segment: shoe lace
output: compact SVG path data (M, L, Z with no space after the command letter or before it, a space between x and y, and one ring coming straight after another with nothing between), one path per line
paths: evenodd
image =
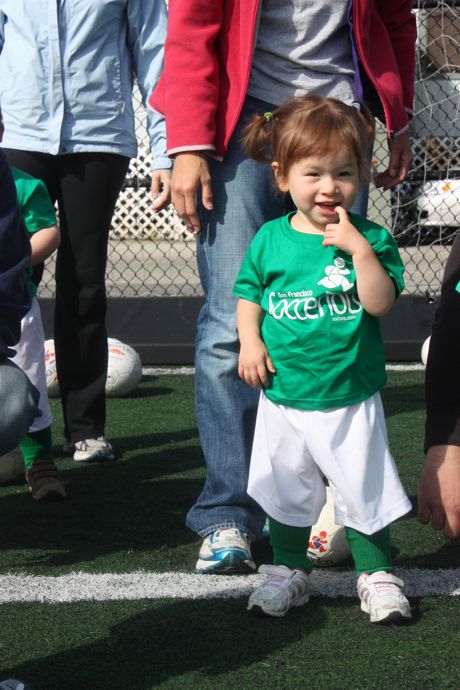
M293 570L290 575L274 573L268 576L266 582L264 583L264 587L280 590L289 591L296 594L300 594L304 587L303 579L300 575L299 571Z
M401 580L391 573L379 573L379 577L370 580L369 584L373 587L377 595L383 597L393 597L400 596L403 585ZM368 586L365 586L364 592L368 591L368 597L370 593Z

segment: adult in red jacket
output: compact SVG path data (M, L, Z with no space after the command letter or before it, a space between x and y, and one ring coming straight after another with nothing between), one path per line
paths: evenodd
M336 97L349 103L362 98L387 125L390 156L388 169L379 175L376 183L386 189L406 178L411 159L408 125L413 100L416 32L411 0L316 0L312 3L284 0L170 0L168 32L163 75L150 100L150 106L166 116L168 154L175 157L172 187L172 201L186 225L198 233L197 262L206 300L198 318L196 348L196 408L201 441L207 466L207 479L202 492L187 516L187 525L204 538L197 565L197 572L246 572L255 568L250 552L250 541L260 535L265 516L246 493L248 466L258 394L237 379L238 342L235 321L234 281L247 247L257 229L265 222L284 213L284 200L274 193L269 167L248 159L240 144L241 130L249 115L270 111L291 96L307 93ZM352 210L365 213L367 198L365 192Z

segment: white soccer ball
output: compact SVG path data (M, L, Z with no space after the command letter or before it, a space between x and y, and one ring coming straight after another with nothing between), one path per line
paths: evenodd
M139 383L142 377L142 364L140 356L132 347L116 339L108 338L108 368L106 384L106 393L108 397L121 397L126 395L133 391Z
M335 524L335 515L333 497L330 488L326 486L327 497L327 501L321 512L316 524L312 527L307 554L308 558L312 561L315 566L333 566L338 564L350 557L351 553L349 545L345 535L345 527Z
M53 338L45 341L44 348L45 353L44 355L46 374L46 381L48 396L51 397L59 397L60 393L59 384L56 367L56 358Z
M429 352L429 349L431 336L429 336L423 343L421 350L421 360L424 366L426 366Z
M23 457L19 448L18 448L0 457L0 484L6 484L16 480L25 473Z
M115 338L108 338L108 370L105 390L108 397L122 397L133 391L140 382L142 375L142 363L139 354L130 346ZM57 376L54 340L45 340L45 360L47 389L49 397L59 397L60 393L58 377Z

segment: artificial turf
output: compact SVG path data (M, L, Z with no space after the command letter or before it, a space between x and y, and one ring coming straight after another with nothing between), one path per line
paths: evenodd
M151 376L128 398L108 400L108 436L113 442L118 459L113 463L82 465L60 457L62 443L60 410L57 401L53 401L55 416L54 432L57 461L69 495L68 500L61 503L42 504L32 501L23 484L0 487L0 512L2 523L3 547L0 556L0 574L18 570L37 575L62 574L77 570L92 572L125 572L142 569L161 572L175 570L191 572L195 562L198 537L184 527L186 512L200 491L204 476L203 463L193 411L193 376ZM441 534L433 532L416 522L417 482L423 459L422 447L424 411L423 388L423 372L390 372L388 385L383 392L390 442L402 479L414 505L413 512L392 527L395 564L407 567L460 567L460 549L445 542ZM267 545L263 543L255 547L255 557L266 561Z
M35 690L149 690L155 688L215 690L297 689L322 690L457 690L460 659L460 601L452 598L432 598L419 601L416 623L401 627L371 626L355 600L311 600L307 606L294 610L284 619L260 619L247 614L241 601L179 601L83 603L56 606L31 604L2 606L0 636L3 676L26 679Z
M306 607L293 611L284 620L256 619L245 612L245 600L143 600L50 605L25 603L0 606L0 678L17 677L27 680L35 690L149 690L156 687L201 689L304 688L315 690L429 690L459 687L460 637L460 602L455 596L417 600L415 623L401 628L372 626L355 600L312 599ZM184 527L185 513L201 488L204 473L193 409L193 376L148 376L129 398L109 400L107 436L113 441L118 459L112 463L79 466L60 456L62 422L58 401L52 402L56 417L54 428L57 461L69 493L69 500L52 504L35 504L22 484L0 487L1 532L0 574L23 572L38 575L58 575L76 571L100 573L124 573L139 570L193 572L199 538ZM423 461L423 372L389 372L389 382L383 392L390 442L406 489L416 505L417 478ZM393 546L396 565L403 568L443 568L460 566L460 548L444 541L442 535L416 523L415 512L393 526ZM267 541L254 544L255 559L260 563L269 560L271 553Z

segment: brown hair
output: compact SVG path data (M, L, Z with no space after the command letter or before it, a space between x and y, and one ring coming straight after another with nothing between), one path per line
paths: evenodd
M286 177L292 164L302 158L346 149L356 158L360 179L365 180L368 176L368 154L374 138L375 128L374 119L367 107L360 103L356 103L356 107L347 105L337 99L312 96L305 96L292 99L279 107L271 113L253 116L244 129L242 140L245 148L250 157L260 162L276 161L279 166L279 172L282 177Z

